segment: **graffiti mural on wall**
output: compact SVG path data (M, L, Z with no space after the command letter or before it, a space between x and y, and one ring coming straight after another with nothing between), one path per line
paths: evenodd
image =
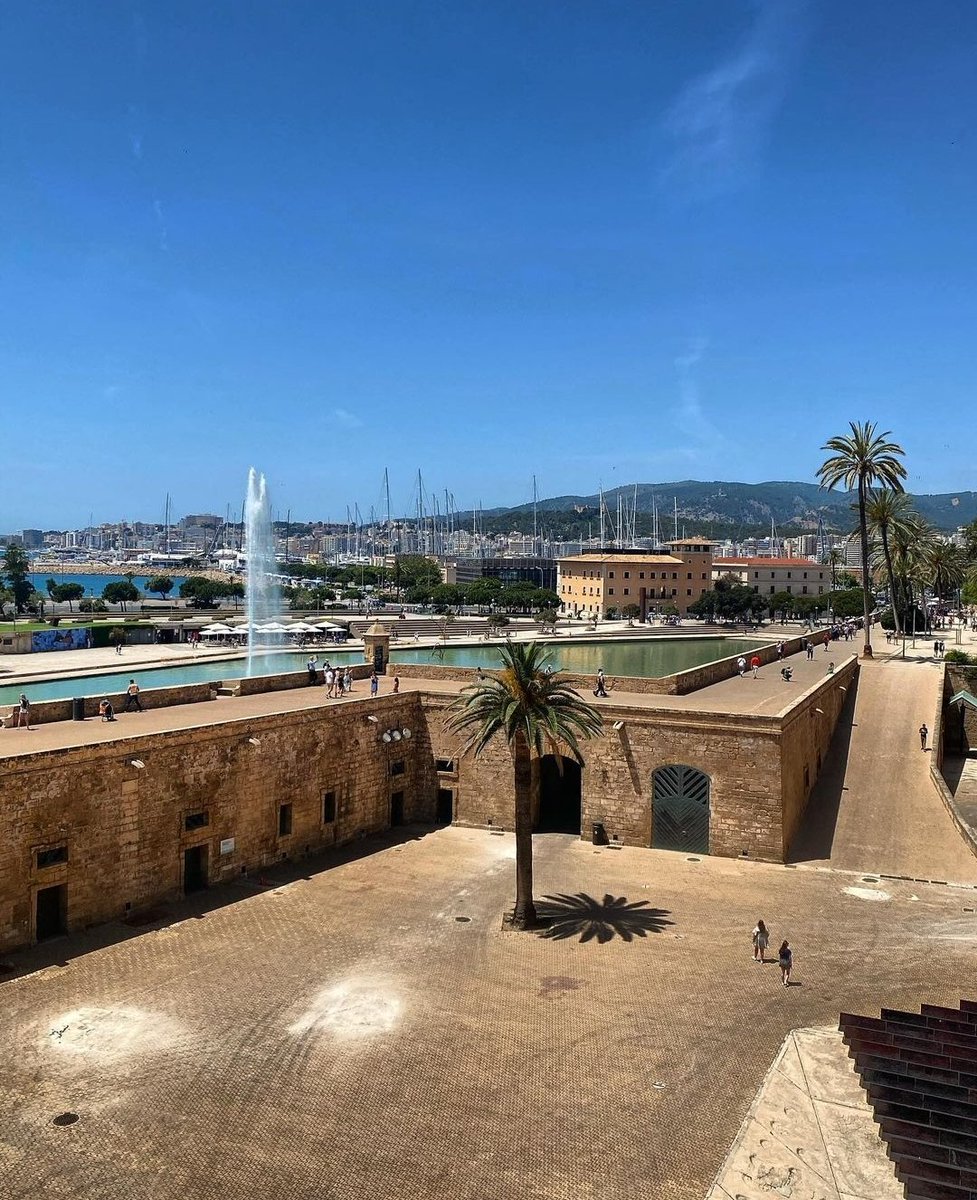
M32 632L32 651L36 652L66 650L89 648L91 644L91 635L89 629L59 629L53 628L47 630Z

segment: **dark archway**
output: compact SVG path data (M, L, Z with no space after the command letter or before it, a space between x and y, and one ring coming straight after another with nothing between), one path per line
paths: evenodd
M539 759L539 805L536 829L540 832L559 832L581 834L582 769L573 759L547 754Z
M653 773L652 847L701 854L709 854L710 778L696 768L678 764L657 768Z

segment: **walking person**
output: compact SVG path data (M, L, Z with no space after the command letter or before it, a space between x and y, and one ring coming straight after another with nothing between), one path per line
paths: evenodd
M13 710L12 715L13 723L14 727L24 726L29 731L31 730L30 717L30 703L25 693L21 693L18 703Z
M332 668L327 662L326 668L324 672L324 682L328 698L334 697L335 678L335 674Z
M925 751L927 749L928 729L925 723L922 723L919 729L919 733L921 750Z
M792 952L788 941L784 940L781 945L778 952L778 960L782 978L783 987L789 987L792 968Z
M307 662L307 669L310 685L315 685L317 681L317 655L311 655Z
M599 667L597 673L594 694L595 697L607 697L606 684L603 668Z
M737 666L738 672L741 677L745 675L747 667L746 659L741 655L737 660Z
M750 661L750 666L752 670L754 679L758 678L758 674L761 664L761 660L758 654L754 654Z
M371 697L375 697L378 693L379 681L375 671L371 673L370 682L370 693Z
M143 711L139 694L140 690L134 679L130 679L126 694L126 698L124 706L124 711L131 711L134 706L137 711Z
M347 666L343 674L342 690L344 695L347 695L351 693L352 685L352 677L350 668Z
M762 964L765 962L765 952L769 943L769 932L766 927L764 922L761 918L757 923L752 932L753 956L754 960Z
M395 676L393 680L392 692L395 694L399 693L400 687L400 681L399 676Z

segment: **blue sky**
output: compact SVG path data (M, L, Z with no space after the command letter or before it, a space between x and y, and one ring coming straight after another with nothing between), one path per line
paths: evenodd
M450 489L461 507L526 502L536 473L541 496L676 479L812 479L822 443L853 418L876 420L907 448L912 490L977 490L973 401L977 392L977 128L977 6L944 0L778 0L395 2L34 2L4 7L0 43L4 103L0 111L0 386L5 420L0 458L0 529L81 524L88 519L160 519L167 490L177 513L239 506L249 464L266 472L277 508L301 518L345 519L346 504L379 505L383 468L389 466L394 509L409 509L419 467L430 490Z

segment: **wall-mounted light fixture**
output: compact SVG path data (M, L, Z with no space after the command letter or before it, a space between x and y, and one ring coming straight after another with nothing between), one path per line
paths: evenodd
M378 719L375 715L371 715L366 718L369 723L378 724Z
M838 690L840 690L844 693L848 691L847 690L844 686L838 685Z
M405 727L402 731L402 734L404 738L409 740L412 735L412 731L408 728Z
M394 741L399 742L402 737L401 731L397 729L391 730L391 735Z
M615 731L619 731L623 729L625 724L624 720L619 720L614 722L612 727Z
M392 728L386 730L381 734L381 738L385 743L398 742L404 739L409 740L412 735L412 731L406 727L402 729ZM374 718L367 718L372 720Z
M387 730L382 735L382 740L386 743L390 743L392 740L392 735L391 731Z
M138 759L129 760L129 765L135 768L140 770L145 769L145 764L142 760Z
M820 714L823 715L823 710L819 708L815 708L815 712Z
M247 740L249 744L256 747L261 745L261 742L259 738L253 736L249 736Z

